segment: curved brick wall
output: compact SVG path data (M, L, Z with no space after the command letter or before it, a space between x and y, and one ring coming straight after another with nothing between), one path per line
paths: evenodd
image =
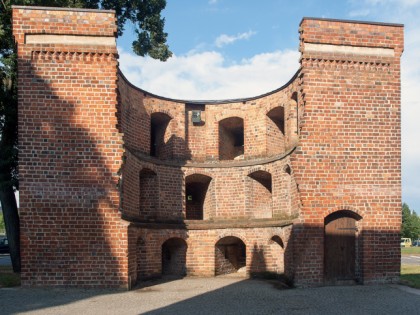
M301 69L285 86L267 94L248 99L205 102L174 100L153 95L130 84L118 70L115 41L115 17L113 11L13 7L14 36L18 45L19 97L20 200L22 264L22 284L28 286L61 286L130 287L140 280L165 274L210 276L233 271L249 275L266 272L283 273L299 286L355 282L368 283L397 281L399 275L401 206L400 59L403 47L402 25L304 18L300 26ZM351 262L349 270L339 271L342 257ZM351 243L338 247L349 235ZM334 249L344 248L347 252L331 253Z

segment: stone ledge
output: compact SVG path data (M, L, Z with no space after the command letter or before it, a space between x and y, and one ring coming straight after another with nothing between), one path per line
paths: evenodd
M152 163L158 165L162 165L175 167L204 168L222 168L245 167L266 164L281 160L293 153L296 148L296 146L282 154L268 157L252 159L253 160L227 161L219 161L219 160L204 162L196 162L177 160L161 160L157 158L146 155L136 150L125 147L127 151L140 160L146 162Z
M137 227L151 229L174 229L197 230L227 229L238 228L257 228L280 227L288 226L293 224L293 218L285 219L254 219L232 220L186 220L182 222L158 222L142 221L126 215L121 215L122 219L131 223Z

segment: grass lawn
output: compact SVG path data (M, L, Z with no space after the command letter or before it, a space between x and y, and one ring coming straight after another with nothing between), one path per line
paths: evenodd
M404 255L420 254L420 247L405 247L401 248L401 254Z
M0 287L10 287L19 286L20 284L20 274L18 274L14 273L11 266L0 266Z
M402 265L401 268L401 275L400 280L401 278L401 283L415 288L420 289L420 266L416 265Z

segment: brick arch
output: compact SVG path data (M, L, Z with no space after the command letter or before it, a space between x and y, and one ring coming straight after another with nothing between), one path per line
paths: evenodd
M166 115L170 117L171 120L175 120L175 116L170 110L166 109L163 110L156 108L153 107L148 110L148 113L151 118L152 114L161 113Z
M176 233L173 232L159 239L159 247L160 247L167 241L173 238L178 238L183 240L186 243L187 247L189 243L187 241L188 237L186 236L180 235Z
M360 220L364 218L365 214L364 211L360 211L360 210L352 206L348 205L342 205L329 209L327 209L322 215L322 217L326 218L330 215L334 213L342 212L347 211L351 213L353 212L356 216L360 218Z
M290 164L288 163L286 163L282 168L283 172L289 174L289 175L293 175L294 173L292 168Z
M274 234L268 239L266 244L269 245L276 243L280 245L283 249L284 250L285 250L287 242L284 241L284 236L278 235L281 233L276 233L278 234ZM276 237L277 238L281 241L281 244L276 241Z
M198 171L195 169L186 168L185 170L184 168L184 176L185 178L191 175L195 175L194 174L207 176L213 179L214 179L214 174L211 173L205 170L202 170Z
M282 97L282 98L279 102L275 102L271 103L264 107L264 115L266 115L273 109L277 107L284 107L282 108L286 109L287 101L288 103L289 98L285 96L286 97Z
M218 124L221 120L223 120L227 118L235 118L233 117L242 118L245 126L246 116L243 112L233 111L232 112L228 111L227 112L223 112L215 115L215 120Z
M270 166L264 165L260 166L258 166L249 168L246 172L246 176L250 176L249 175L258 171L263 171L271 174L272 176L272 168L270 164Z
M142 164L139 170L139 172L140 172L145 169L148 169L152 171L158 175L158 173L159 173L157 169L159 168L154 164L152 163L148 163L146 164Z
M287 101L283 100L277 103L274 102L265 107L264 108L263 114L266 115L272 110L277 107L282 107L285 111L286 107L286 102Z
M228 237L230 236L235 237L239 239L248 247L248 241L246 237L242 234L236 233L231 233L226 232L219 234L215 239L214 244L215 246L217 242L223 238Z

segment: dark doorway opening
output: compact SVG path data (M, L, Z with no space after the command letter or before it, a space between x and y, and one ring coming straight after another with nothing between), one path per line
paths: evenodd
M162 274L165 275L186 276L186 259L187 245L184 239L178 238L170 238L162 244Z
M221 239L216 243L215 250L215 276L219 275L235 273L241 271L245 274L246 260L246 246L242 240L236 237L232 236L228 236Z

